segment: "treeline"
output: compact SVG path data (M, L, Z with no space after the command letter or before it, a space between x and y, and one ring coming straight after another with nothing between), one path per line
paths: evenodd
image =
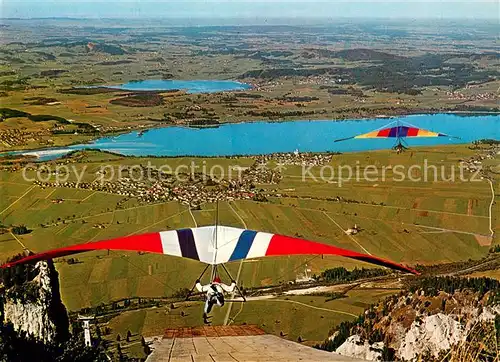
M352 333L351 331L357 326L364 324L364 316L362 315L353 321L344 321L339 324L334 330L330 331L332 338L329 338L322 343L313 347L331 352L332 352L342 345Z
M106 304L102 303L93 307L88 307L84 308L77 312L73 312L71 316L75 317L79 314L101 316L109 314L113 314L127 310L127 311L146 308L153 307L159 307L167 302L171 302L171 298L163 297L130 297L114 301ZM181 300L185 298L185 294L184 296Z
M418 92L420 87L437 86L443 86L462 87L471 82L487 82L498 76L498 72L476 70L473 66L465 64L448 64L445 71L441 66L434 66L421 64L421 66L416 66L412 63L394 61L380 66L376 66L353 68L350 74L357 84L384 92L413 93Z
M40 72L40 76L45 77L50 77L48 78L56 77L64 73L68 72L68 70L58 69L52 69L48 70L45 70Z
M255 93L237 92L238 93L234 93L234 97L240 98L244 98L255 99L263 98L264 97L260 94Z
M117 65L133 63L133 61L127 60L118 60L116 61L106 61L98 63L96 64L99 65L103 65L108 66Z
M319 98L314 96L284 96L276 99L280 101L293 102L309 102L319 100Z
M10 118L19 117L25 117L35 122L47 121L52 120L65 124L70 124L71 122L62 117L50 115L33 115L30 113L14 109L4 108L0 108L0 121Z
M209 118L206 118L202 119L197 119L189 121L188 124L190 126L196 127L211 126L216 126L220 125L220 123L217 119Z
M330 94L335 95L351 95L359 97L364 97L364 94L362 90L349 86L347 89L334 86L326 86L322 85L324 86L320 86L320 89L326 89Z
M247 71L238 78L242 79L249 78L266 79L270 80L283 77L307 77L325 75L340 75L348 77L348 75L343 69L339 68L318 68L314 69L300 68L276 68L274 69L263 69Z
M328 58L339 58L350 61L365 61L378 62L390 60L401 59L405 59L405 57L385 52L364 48L352 49L348 49L339 51L335 51L326 49L319 49L309 48L304 51L301 55L304 57L309 59L317 57Z
M4 80L0 82L0 89L7 91L17 90L21 89L25 89L29 82L28 82L30 78L28 77L19 77L21 78L14 79L10 79Z
M22 235L27 234L31 232L30 228L29 230L25 225L17 225L12 227L12 233L16 235Z
M310 115L316 114L317 112L313 110L305 111L282 111L284 112L276 111L268 111L270 110L263 111L259 111L252 110L244 112L245 116L260 117L272 119L278 119L288 117L294 117ZM325 109L324 111L320 113L326 113Z
M121 91L123 90L104 87L92 87L76 88L72 87L74 88L68 88L60 89L56 92L64 94L89 95L91 95L105 93L110 93L123 92Z
M479 293L481 297L488 292L493 292L493 300L500 300L500 283L498 280L484 277L480 278L463 278L448 276L443 277L429 277L412 279L408 281L407 289L412 292L419 290L423 290L427 296L437 296L442 291L451 294L455 293L455 291L467 289Z
M127 53L121 46L117 45L102 43L93 43L89 42L85 45L87 45L87 51L92 52L97 52L106 53L112 55L123 55ZM88 47L89 44L91 44L91 48Z
M29 113L13 109L5 108L0 108L0 119L3 120L8 119L6 118L23 117L27 117L31 114Z
M320 274L320 279L329 282L347 282L354 281L360 279L388 275L390 272L384 269L376 268L360 268L362 269L355 268L350 271L343 267L337 267L332 269L328 269L324 271Z
M275 50L265 51L251 49L249 50L240 48L236 46L230 47L225 44L222 46L218 47L215 45L212 49L208 50L201 50L191 51L195 55L235 55L237 59L249 59L266 60L270 60L269 57L275 58L280 57L286 58L292 56L294 53L290 51Z
M61 124L72 125L78 127L78 131L82 133L97 133L97 131L93 125L87 123L81 122L71 122L66 119L62 117L51 115L34 115L27 112L6 108L0 108L0 122L4 120L9 118L20 117L25 117L29 119L34 122L56 121ZM58 133L56 131L52 133Z
M25 103L27 103L31 105L45 105L49 103L55 102L59 101L58 100L54 98L40 97L25 97L24 99Z
M0 324L0 361L15 361L60 362L107 362L108 360L101 346L101 340L94 340L94 345L91 347L84 346L83 334L74 334L66 341L62 342L45 344L24 332L16 332L11 322Z
M497 245L496 245L490 248L489 251L491 253L500 253L500 244L499 244ZM500 141L495 141L499 143L500 143Z
M34 278L38 273L33 264L28 263L26 264L19 264L13 267L5 268L0 268L0 281L3 285L6 290L8 290L14 287L18 287L34 279ZM9 262L13 262L21 259L27 256L21 253L14 256L7 261ZM14 296L13 294L8 297Z
M274 79L288 77L335 76L343 84L356 84L383 92L407 93L415 96L421 92L420 88L431 86L445 86L462 87L468 83L481 83L491 81L500 75L499 71L488 71L479 69L468 63L446 63L449 59L458 55L442 54L426 54L414 57L382 56L373 52L368 53L364 51L357 55L355 59L375 62L378 64L348 68L334 68L330 67L309 69L310 68L287 68L263 69L248 71L241 75L240 78ZM350 50L351 54L356 50Z
M475 141L472 143L476 145L478 144L497 145L499 145L500 144L500 140L492 139L480 139L482 140ZM492 251L495 252L500 252L500 245L496 245L491 249L496 248L494 249L498 251ZM490 252L492 252L491 250L490 248Z

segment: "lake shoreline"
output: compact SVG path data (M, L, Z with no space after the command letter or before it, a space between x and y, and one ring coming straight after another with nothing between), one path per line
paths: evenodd
M41 160L56 159L75 150L98 149L125 156L150 157L170 157L174 156L205 157L213 157L252 156L256 155L289 152L299 148L299 152L329 153L367 150L393 147L394 138L380 139L366 143L359 140L349 146L342 143L334 143L335 139L348 137L383 127L392 121L380 116L375 118L334 120L328 119L319 120L275 121L266 121L262 120L250 122L226 123L210 127L167 124L159 124L154 127L147 127L123 130L93 137L84 142L78 141L70 145L2 151L3 155L33 154ZM452 136L463 137L460 141L456 140L451 143L468 143L475 139L492 138L500 138L495 126L500 119L498 114L487 114L475 112L474 114L456 113L434 113L407 115L401 122L411 125L408 121L416 123L423 129L432 129ZM442 144L450 143L451 139L445 137L438 139L417 139L416 143L430 144L438 142ZM163 139L170 139L174 141L166 145ZM187 138L194 137L200 139L187 142ZM479 124L473 121L473 117L479 117ZM463 116L465 122L458 122ZM234 139L242 142L233 143ZM482 131L475 132L476 127ZM283 137L284 133L290 136Z
M182 91L188 94L194 94L244 91L253 89L255 85L239 81L231 80L223 80L219 79L213 80L208 79L194 80L164 79L149 79L145 80L129 81L120 85L112 84L101 85L95 86L100 88L131 92L143 92L166 93L174 91ZM206 87L208 83L212 87Z
M262 123L282 123L302 121L313 122L348 122L352 121L359 122L384 119L390 120L399 117L404 117L422 115L435 115L439 114L454 115L468 117L493 116L500 116L500 111L448 111L432 109L421 109L417 110L408 110L408 112L399 112L392 114L381 114L368 117L356 118L345 117L328 119L320 118L300 119L302 118L292 119L292 118L273 120L266 120L262 119L221 122L217 125L203 126L191 126L185 123L173 124L170 122L158 122L158 124L152 124L141 127L130 128L121 130L115 130L107 132L101 132L95 135L89 135L87 139L54 146L31 148L16 147L5 149L0 144L0 153L19 152L32 152L73 146L80 144L90 144L99 139L107 137L111 137L133 132L141 132L145 133L149 131L162 128L179 127L190 129L196 129L217 128L224 125ZM58 137L58 135L53 135L53 137Z

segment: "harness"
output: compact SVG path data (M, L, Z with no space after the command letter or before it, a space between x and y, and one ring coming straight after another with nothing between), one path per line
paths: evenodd
M214 296L213 294L212 299L215 298L221 303L223 304L224 302L224 298L223 293L219 292L215 285L213 284L211 284L210 287L214 292Z

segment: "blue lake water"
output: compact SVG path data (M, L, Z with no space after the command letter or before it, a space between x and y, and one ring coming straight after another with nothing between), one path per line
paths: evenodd
M252 88L248 84L235 81L225 80L144 80L142 81L135 81L115 86L110 86L109 88L137 91L155 91L180 89L185 90L189 93L209 93L226 91L245 90Z
M278 123L262 122L231 124L222 125L216 128L204 128L168 127L149 130L141 134L136 131L115 136L101 138L91 143L58 148L30 151L21 153L39 156L40 160L54 159L73 150L96 148L126 155L141 156L153 155L158 156L180 156L184 155L211 156L267 154L277 152L291 152L297 149L302 152L322 152L327 151L348 152L391 148L395 143L395 139L354 139L336 143L333 140L368 132L382 127L396 119L418 127L454 136L460 139L446 137L428 138L406 138L408 146L417 146L467 143L483 138L500 139L500 115L468 116L461 116L450 114L434 114L432 115L414 115L389 119L378 119L335 121L330 120L320 121L290 121Z

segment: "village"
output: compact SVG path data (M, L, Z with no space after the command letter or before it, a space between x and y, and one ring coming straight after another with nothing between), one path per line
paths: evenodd
M20 129L9 129L5 130L0 130L0 143L6 148L18 147L23 146L38 139L52 135L51 131L47 130L33 131L24 130ZM46 144L49 145L53 142L47 139Z
M142 164L123 168L119 176L108 180L105 172L97 171L95 181L87 182L68 181L64 182L37 180L33 183L43 188L51 187L76 188L122 195L128 198L135 198L144 203L156 203L168 201L176 201L192 208L196 208L205 203L212 203L218 201L230 201L244 199L258 201L265 201L270 196L281 196L276 190L268 185L278 185L282 177L282 171L286 170L287 166L323 166L332 162L333 153L302 153L297 150L292 153L281 153L253 156L254 163L249 167L236 166L238 171L224 177L220 177L200 172L188 171L175 174L164 172L150 164L146 165ZM461 161L462 167L469 172L480 170L483 177L487 177L489 171L482 168L482 161L494 158L500 151L500 145L493 144L486 147L479 147L477 154ZM41 164L30 164L29 169L33 171L48 172ZM59 165L71 163L71 157L57 161ZM5 166L3 168L13 171L18 168ZM65 200L52 200L60 204ZM57 172L52 170L51 174L55 176ZM265 189L258 187L267 185ZM146 174L148 177L139 177Z
M468 158L461 161L461 164L467 172L478 172L482 175L480 176L486 178L491 178L491 172L496 172L487 166L487 168L483 167L483 161L495 159L500 153L500 145L496 142L489 143L485 142L475 142L471 149L477 149L479 152L472 156ZM488 147L484 147L485 143Z
M468 95L463 93L459 91L447 91L446 94L450 100L457 100L478 101L483 101L494 100L498 98L498 95L492 92L486 92L475 94L470 94Z
M320 166L331 162L332 154L324 154L300 153L297 151L293 153L280 153L269 155L253 157L254 163L249 167L241 169L237 177L229 178L217 178L200 172L171 174L163 172L152 166L140 165L140 169L129 167L124 169L121 177L105 182L99 177L104 175L99 171L96 179L91 182L78 182L74 181L58 182L46 182L37 180L33 183L43 188L50 187L57 187L74 188L111 193L125 196L129 198L136 198L143 203L155 203L169 201L177 201L192 208L196 208L205 203L210 203L218 201L229 201L243 199L249 199L257 201L264 201L268 195L274 194L276 190L267 187L265 191L258 188L258 185L274 185L279 183L282 177L281 172L287 165ZM137 173L149 176L145 178L137 177ZM31 170L36 170L37 166L31 166ZM65 200L57 200L58 204ZM277 166L271 167L271 162Z

